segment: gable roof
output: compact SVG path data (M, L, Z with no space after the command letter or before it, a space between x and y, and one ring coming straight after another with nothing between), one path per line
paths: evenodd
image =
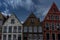
M56 4L53 2L48 12L53 12L54 7L56 11L54 12L59 12L59 10Z
M56 8L56 11L55 12L59 13L59 10L56 4L53 2L48 12L44 18L45 19L41 22L45 21L46 18L48 14L49 14L54 11L51 10L54 8Z
M13 12L10 17L6 20L4 24L8 21L8 19L12 17L13 16L15 16L19 22L20 24L21 22Z
M4 23L7 19L0 11L0 19L3 20L3 25Z
M28 17L23 24L24 26L26 24L30 17L31 18L35 18L40 22L39 18L37 18L33 12L28 16Z

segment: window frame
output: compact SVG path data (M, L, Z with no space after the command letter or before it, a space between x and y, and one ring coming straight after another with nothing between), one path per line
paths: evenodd
M15 23L15 19L11 19L11 24L14 24Z
M13 29L13 33L17 33L17 26L14 26ZM15 27L16 27L16 28L15 29Z
M28 32L28 27L26 26L23 27L23 32Z
M3 33L7 33L7 26L4 26L3 29Z
M38 32L38 29L37 28L39 27L35 26L33 28L33 32Z
M29 32L33 32L33 27L31 26L29 26Z

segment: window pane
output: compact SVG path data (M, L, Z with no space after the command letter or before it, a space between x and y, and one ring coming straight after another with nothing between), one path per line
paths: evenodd
M29 27L29 32L32 32L32 27Z
M58 40L60 40L60 34L58 34Z
M51 24L52 30L54 30L54 23Z
M15 20L13 19L11 19L11 24L14 24L15 22Z
M32 34L29 34L28 36L28 40L34 40L32 38Z
M24 32L27 32L27 27L24 27Z
M37 27L35 25L34 30L34 32L37 32Z
M42 32L42 27L40 27L42 26L38 27L38 32Z
M23 40L27 40L27 35L25 33L23 36Z
M21 30L21 26L18 26L18 31L20 34Z
M14 26L13 32L16 33L17 31L17 26Z
M52 34L52 36L53 40L55 40L55 34Z
M6 33L7 33L7 26L4 26L3 32Z
M12 26L9 26L9 31L7 32L12 33Z
M21 35L18 35L18 40L21 40Z
M39 34L38 37L39 40L43 40L43 35L41 34Z
M11 40L11 35L8 35L8 40Z
M37 40L38 36L37 38L37 34L33 34L33 39L36 40Z
M46 23L45 26L48 31L49 29L49 25L50 27L49 23Z
M57 30L60 30L60 23L58 23L56 24Z
M52 14L51 16L51 20L54 20L54 16Z
M56 16L55 19L58 20L59 20L59 16Z
M13 35L13 40L16 40L16 35Z
M3 40L6 40L6 35L3 35Z
M46 34L47 40L49 40L49 34L48 33Z

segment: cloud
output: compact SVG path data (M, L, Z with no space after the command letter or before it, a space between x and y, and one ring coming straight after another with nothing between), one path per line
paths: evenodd
M20 9L20 7L24 8L25 9L31 12L31 11L34 11L38 17L41 18L46 15L48 9L49 9L49 6L54 0L4 0L2 1L2 0L0 0L0 8L2 8L3 9L2 14L7 15L7 14L10 14L10 11L15 12L17 13L17 10L18 10L18 13L20 13L21 11L19 11L24 9ZM40 3L38 3L39 1ZM1 7L2 5L3 7ZM23 13L24 11L22 11ZM37 5L36 2L37 2ZM3 7L5 7L3 8ZM19 10L18 10L19 9Z
M33 4L32 0L4 0L6 3L3 3L6 5L7 2L7 4L14 8L18 8L20 6L25 8L29 10L31 7L32 5L33 7L34 2Z
M2 11L2 14L6 16L8 15L9 17L11 15L8 9L4 10L6 11Z

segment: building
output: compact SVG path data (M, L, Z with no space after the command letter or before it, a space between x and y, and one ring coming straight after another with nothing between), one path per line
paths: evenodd
M1 40L2 36L2 27L7 18L0 12L0 40Z
M43 36L44 34L43 39L46 40L60 40L60 13L58 9L58 8L55 3L53 3L47 14L44 19L44 20L42 24L43 30Z
M39 18L37 18L32 12L23 24L23 40L43 40L43 38L42 27L41 27Z
M22 25L20 21L18 19L15 14L11 14L11 15L6 21L3 25L2 30L2 40L22 40Z

